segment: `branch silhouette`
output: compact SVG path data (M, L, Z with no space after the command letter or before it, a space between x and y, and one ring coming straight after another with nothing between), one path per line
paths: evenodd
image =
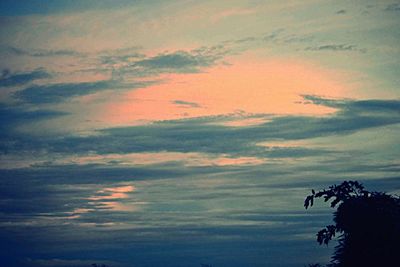
M316 192L312 190L310 195L306 197L304 204L306 209L314 205L314 200L318 198L323 198L325 202L330 201L330 206L337 209L333 214L334 225L328 225L317 233L317 243L327 245L338 234L338 242L331 260L330 266L339 267L365 267L398 266L400 259L400 201L399 197L380 192L370 192L364 189L363 185L356 181L345 181L339 185L334 185L326 189Z

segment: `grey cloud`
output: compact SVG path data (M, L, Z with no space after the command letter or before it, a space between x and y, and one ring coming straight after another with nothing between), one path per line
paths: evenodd
M340 9L342 10L339 10L335 13L338 14L345 14L346 12L346 10L344 9Z
M4 69L1 74L0 79L0 87L5 87L23 85L34 81L40 79L44 79L52 77L49 73L42 69L37 69L30 72L13 73L12 74L10 70Z

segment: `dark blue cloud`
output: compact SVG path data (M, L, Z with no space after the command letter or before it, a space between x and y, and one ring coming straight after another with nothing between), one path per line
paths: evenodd
M52 103L62 102L68 100L69 98L91 94L99 91L106 90L128 89L139 88L147 86L155 82L140 82L124 83L119 81L113 80L104 80L102 81L91 82L73 83L64 83L45 85L33 85L17 92L13 95L17 98L26 102L35 104Z
M120 8L128 6L141 1L121 0L110 1L104 0L87 0L83 1L77 0L65 0L49 1L45 3L41 3L37 1L33 0L27 0L23 2L16 1L10 0L2 0L0 3L0 15L5 16L18 16L23 15L44 14L53 14L69 12L73 12L94 9L101 9Z
M21 56L42 57L64 56L78 56L83 57L86 55L84 54L76 51L70 50L49 50L39 49L25 50L20 48L9 46L8 46L1 48L6 51L4 52L9 52L15 55Z
M379 177L384 173L383 180L392 177L394 182L399 180L394 176L399 166L384 164L372 165L368 162L343 164L342 152L305 147L262 147L255 145L259 142L271 140L295 140L326 136L342 135L374 127L386 126L400 122L399 109L400 101L378 100L355 101L351 100L332 100L311 96L305 96L306 100L318 104L338 108L338 112L330 117L298 117L294 116L278 117L267 123L255 126L231 127L209 124L217 122L218 118L204 118L161 122L142 126L116 128L100 130L99 135L82 137L60 136L38 137L9 132L1 137L1 151L9 153L47 153L49 160L54 155L64 154L77 156L91 154L173 151L182 152L203 152L217 155L244 156L253 156L277 159L283 158L328 157L334 155L335 160L318 161L316 165L276 164L267 163L254 166L219 166L193 167L185 166L183 162L175 162L137 167L127 167L111 161L103 164L79 165L54 165L49 161L23 169L0 170L0 174L2 178L0 212L10 217L19 215L34 216L41 214L51 217L69 217L66 213L76 208L94 208L94 204L88 202L88 197L94 194L100 185L107 187L127 182L158 181L165 179L181 179L201 177L201 180L228 177L234 181L244 179L247 183L223 183L215 189L204 191L195 188L166 196L175 204L164 202L150 209L155 213L187 211L183 207L190 208L194 212L202 212L205 208L197 203L188 204L188 201L224 201L228 203L239 203L251 199L271 197L271 189L309 188L312 180L312 187L329 184L344 176L359 177L361 173ZM132 220L122 215L98 218L99 212L82 216L78 221L90 223L111 222L115 220ZM19 123L32 119L44 118L56 114L19 112L4 108ZM113 211L103 209L98 211L104 215ZM220 219L229 218L229 213L220 214ZM7 122L8 116L6 112L2 119ZM353 156L348 150L344 156ZM141 214L143 220L148 218ZM240 220L251 220L244 217Z
M0 221L2 230L0 245L11 236L15 239L9 248L15 252L7 254L8 261L19 250L18 260L31 258L30 266L40 266L40 259L81 259L97 259L97 263L108 260L124 262L128 266L177 266L198 266L202 261L225 266L240 266L251 263L255 266L262 266L267 262L276 262L283 254L292 256L295 260L279 261L284 267L294 266L300 262L307 263L307 257L298 257L302 253L314 254L313 250L306 246L307 242L312 246L312 239L295 239L294 235L314 233L316 225L325 225L329 214L313 216L287 210L266 212L269 204L274 202L267 185L259 187L265 182L270 185L271 172L265 171L254 176L254 181L245 176L240 184L236 182L241 173L239 169L234 178L235 169L223 168L227 182L208 189L200 189L196 187L180 188L182 180L193 181L199 179L206 184L209 176L209 181L218 180L218 168L214 167L185 169L182 165L150 166L139 168L120 168L89 165L58 165L15 170L1 171L4 188L0 187L0 208L3 215ZM103 187L117 186L122 182L134 183L139 181L147 181L149 186L138 186L138 192L133 192L131 198L145 201L151 195L151 202L145 211L129 212L119 212L101 209L97 207L95 211L83 214L80 218L68 219L72 214L64 214L77 208L95 208L87 198ZM207 210L203 207L206 203L218 206L225 202L248 202L253 204L238 208L230 208L219 211ZM293 196L295 186L290 188L286 183L284 189L277 197L287 198L286 194ZM101 225L105 223L115 223L125 225L133 224L135 228L121 229ZM160 191L156 184L162 182L164 178L172 186ZM233 251L242 252L241 258L226 262ZM259 254L264 256L254 257L254 253L258 253L266 249L270 252ZM302 197L295 199L302 208ZM191 203L196 203L196 207L192 209L187 207ZM16 263L7 266L26 266ZM99 225L90 227L79 224ZM14 223L4 226L7 221ZM253 167L245 167L250 172ZM182 253L192 255L182 257Z
M9 138L14 136L14 127L28 123L53 118L60 116L66 115L66 113L57 111L38 109L34 109L34 110L22 107L11 106L1 105L0 103L0 122L1 120L0 129L0 137L3 138ZM0 139L1 144L4 140Z
M347 116L367 114L378 116L381 115L385 115L389 117L393 116L395 117L400 115L400 101L396 100L361 100L357 101L347 100L338 100L322 98L318 96L308 95L303 95L304 99L309 101L314 104L330 107L337 108L339 109L341 114Z
M2 71L0 78L0 87L16 86L20 85L24 85L39 79L44 79L52 77L49 73L42 69L37 69L33 71L29 72L17 73L12 73L8 70L6 69Z

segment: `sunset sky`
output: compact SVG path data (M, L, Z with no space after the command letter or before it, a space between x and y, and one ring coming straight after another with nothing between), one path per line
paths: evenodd
M327 263L334 246L318 246L314 236L318 230L331 222L332 209L322 203L310 210L304 210L303 201L312 188L320 189L345 180L358 180L371 189L400 195L399 159L400 153L400 1L336 0L260 1L217 0L211 1L177 0L47 0L0 0L0 248L1 267L84 267L96 263L116 267L197 267L205 263L217 267L300 267L312 263Z

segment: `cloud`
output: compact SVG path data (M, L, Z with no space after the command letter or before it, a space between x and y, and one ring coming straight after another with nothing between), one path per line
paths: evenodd
M78 226L88 224L111 227L131 224L134 220L141 228L145 223L149 227L155 225L164 225L169 223L158 216L164 217L162 212L158 214L142 211L142 207L149 205L153 212L162 209L183 209L181 200L188 199L191 194L196 199L198 194L207 194L190 185L184 185L185 191L178 193L183 188L177 187L171 188L170 193L151 193L152 190L163 190L163 185L173 181L185 180L189 177L199 179L212 175L235 171L227 167L212 167L208 168L188 167L175 163L170 163L163 165L151 165L139 167L108 167L97 165L44 165L11 170L0 170L3 185L0 189L0 212L4 215L0 221L0 227L18 227L22 226L43 228L47 228L72 225ZM153 194L150 201L146 195L149 193ZM191 214L190 207L187 211ZM14 205L9 205L10 201ZM9 224L10 220L14 223Z
M341 113L345 115L350 116L358 114L359 115L368 114L377 116L381 115L385 115L389 117L393 116L395 117L400 115L400 100L363 100L355 101L347 99L338 100L322 98L318 96L306 95L305 94L304 99L310 101L314 104L336 108L339 108Z
M114 261L94 260L96 259L91 260L69 259L59 259L53 258L55 259L27 259L22 262L23 266L26 267L72 267L70 266L77 267L87 267L94 266L93 264L97 263L99 267L104 265L102 264L109 266L121 266L119 262Z
M79 56L81 57L86 55L84 54L76 51L70 50L53 50L39 49L25 50L20 48L9 46L2 49L5 50L19 56L43 57L47 57L68 56Z
M215 64L217 60L221 59L228 52L224 50L223 46L218 46L214 47L203 47L190 51L178 51L171 53L165 53L159 54L153 57L148 57L137 61L132 64L132 67L141 68L145 71L152 73L160 73L164 72L167 73L171 72L182 73L188 73L199 72L203 68L211 66Z
M174 100L176 101L172 101L172 103L177 105L181 107L188 108L197 108L201 107L198 103L185 101L179 100Z
M295 147L277 147L267 148L257 144L270 140L296 140L350 134L365 129L400 123L399 109L400 101L392 100L365 100L361 101L349 100L334 100L321 98L313 96L305 96L306 104L311 101L316 104L334 107L339 110L333 115L322 117L292 116L268 117L268 121L260 124L237 127L232 127L225 125L226 119L222 118L221 124L218 124L218 117L209 117L170 121L162 121L147 125L103 129L97 131L97 135L89 136L71 136L60 139L59 138L34 141L30 141L28 137L22 137L15 139L13 143L5 143L6 149L11 151L20 149L37 150L44 146L49 152L64 153L73 153L84 154L90 151L98 154L156 152L191 152L227 154L233 157L289 157L293 156L300 157L324 153L323 149Z
M79 12L91 10L102 9L110 10L110 9L127 7L132 4L132 1L124 0L113 1L112 4L110 1L102 0L87 0L83 2L77 1L70 1L60 0L55 2L51 2L46 5L37 5L36 1L28 0L23 4L10 0L3 0L0 5L0 15L13 16L40 15L47 15L65 13Z
M0 137L8 136L12 136L14 133L14 127L19 125L47 119L56 117L66 115L66 113L57 111L50 110L36 109L32 110L22 107L8 106L0 104L0 122L1 120L0 131L1 129Z
M364 53L367 52L365 51L367 50L358 48L358 46L349 44L327 44L323 45L315 46L310 46L305 48L306 51L356 51Z
M307 188L312 180L313 185L331 183L341 177L359 177L362 173L365 178L378 177L387 178L397 171L387 163L371 165L367 155L358 155L354 148L340 148L338 144L327 146L312 145L311 139L333 137L360 132L366 129L376 128L400 123L400 101L388 100L375 100L327 99L316 96L304 96L306 102L338 108L334 115L322 117L304 117L292 116L272 117L267 123L238 127L230 127L217 124L227 118L209 117L194 119L158 122L148 125L114 128L99 130L95 136L44 136L38 137L13 133L1 136L1 150L11 154L27 153L35 157L40 154L43 159L28 168L0 169L3 185L0 189L0 198L14 201L12 206L6 201L0 201L0 212L13 219L14 224L58 225L62 222L72 224L90 223L97 225L120 222L127 223L137 217L140 222L149 220L146 213L137 208L137 203L148 202L150 194L152 202L146 209L152 209L153 214L160 214L159 221L153 218L154 223L166 223L162 214L172 212L204 211L214 209L214 204L207 202L217 198L219 207L226 211L214 222L231 221L229 205L235 205L235 209L245 209L249 199L276 198L267 194L277 194L283 202L281 193L276 188ZM178 160L167 160L172 154L166 152L194 152L207 153L209 164L186 164L185 154L179 154ZM165 156L166 160L146 160L140 164L140 152L160 152ZM133 152L138 154L131 165L119 164L117 156L109 157L110 152L122 156ZM38 113L28 114L24 110L17 121L22 123L30 118L52 116ZM168 194L157 192L170 184L173 179L180 186L168 187ZM79 156L105 160L80 162ZM269 208L282 208L283 203L268 203ZM184 220L191 222L197 218L194 214ZM76 163L68 163L68 157L74 159ZM102 216L114 212L119 216ZM241 183L241 179L246 179L246 187ZM264 184L253 187L262 180ZM196 161L202 158L190 158ZM288 185L287 180L293 181Z
M91 94L100 91L107 90L130 89L145 87L155 82L138 82L124 83L119 81L113 80L104 80L100 81L93 82L71 83L64 83L45 85L33 85L22 90L16 92L13 96L26 102L36 104L53 103L62 102L70 98L80 96Z
M211 21L214 23L216 23L222 20L224 20L228 18L239 16L246 16L251 15L257 13L257 9L241 8L231 8L222 11L211 16Z
M279 44L289 44L302 43L311 41L314 37L312 35L308 34L289 33L283 28L279 28L275 30L270 32L266 35L262 37L262 40L267 42L271 42Z
M400 11L400 4L398 3L391 3L393 4L389 4L385 9L387 11Z
M202 119L195 119L161 122L150 125L109 129L101 130L102 135L94 138L93 142L97 144L108 144L110 145L91 147L100 153L127 152L161 151L223 153L228 153L245 156L264 155L271 153L254 144L265 140L278 139L292 140L350 133L367 128L399 123L400 119L398 115L399 101L380 100L360 101L347 100L336 115L328 117L305 117L291 116L277 117L268 122L256 126L240 127L230 127L219 125L211 125L210 122L215 122L212 117L208 123ZM84 140L75 139L72 143L76 142L78 151L81 145L90 147L91 138ZM340 104L341 100L337 101L336 105ZM310 153L304 149L303 153ZM64 147L70 147L66 143ZM288 154L293 151L288 150ZM333 100L324 100L328 102Z
M89 54L83 54L88 64L92 64L97 61L97 66L90 69L93 71L103 71L112 72L113 76L118 77L122 77L127 80L129 80L146 77L153 77L160 74L177 73L197 73L208 67L216 65L226 55L232 52L221 44L213 46L204 46L189 50L181 50L170 52L165 52L156 54L152 53L146 54L139 51L141 47L130 47L122 49L116 49L100 51L98 55Z
M23 85L27 84L36 80L50 78L51 76L50 74L43 69L37 69L30 72L12 73L8 70L4 69L1 74L0 79L0 87L5 87Z
M133 61L135 61L139 59L145 58L145 55L135 52L131 52L129 53L125 53L121 55L109 54L101 55L100 58L101 63L104 64L113 66L117 66L121 64L129 64Z

